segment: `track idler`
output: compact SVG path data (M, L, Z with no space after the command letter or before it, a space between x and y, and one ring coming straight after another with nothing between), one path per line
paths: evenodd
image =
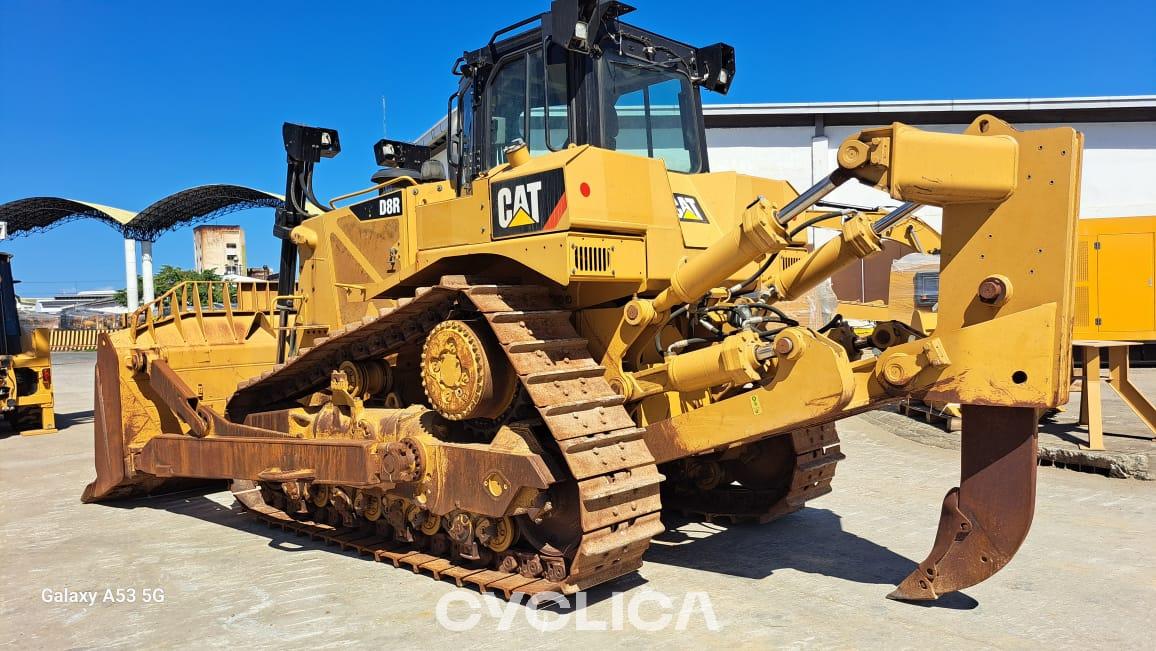
M893 599L914 601L933 600L947 593L976 585L996 573L1010 561L1026 537L1031 525L1035 506L1038 420L1035 408L995 407L964 405L962 423L962 469L960 486L949 491L944 500L936 538L929 556L888 596Z

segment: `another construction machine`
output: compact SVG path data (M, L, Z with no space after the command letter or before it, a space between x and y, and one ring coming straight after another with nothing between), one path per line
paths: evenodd
M855 332L869 336L873 325L880 322L899 321L927 335L934 331L938 299L939 253L942 246L941 236L933 227L913 214L897 220L889 229L879 234L885 245L892 247L892 257L903 251L912 251L907 255L889 260L886 255L874 259L889 265L890 272L884 300L866 301L866 259L861 260L857 270L854 266L844 271L860 287L863 300L838 300L837 309L839 316L856 323ZM820 218L814 223L818 227L837 230L840 226L837 217ZM879 207L863 213L872 217L882 217ZM839 281L834 284L835 294L839 293Z
M1037 411L1067 401L1073 272L1082 136L1068 127L1021 132L990 115L979 116L963 134L928 133L899 123L858 133L839 146L837 170L800 194L784 181L709 170L699 90L726 93L735 74L735 50L724 44L695 48L625 23L626 4L603 0L556 0L548 12L506 28L453 65L461 86L451 99L448 174L425 147L387 140L377 143L378 183L311 217L313 165L341 151L336 130L286 124L287 192L274 229L283 244L278 295L224 283L181 286L135 313L127 329L101 340L96 385L96 477L83 499L96 501L156 490L172 478L228 479L240 503L274 525L319 537L419 571L503 594L578 591L637 570L666 510L731 521L771 521L828 492L840 451L833 422L913 395L965 404L962 482L946 496L933 550L891 596L928 600L982 581L1008 563L1027 533L1034 511ZM880 249L880 234L921 204L943 207L943 271L938 326L933 337L895 336L872 358L837 323L808 328L776 305L797 299L839 269ZM808 251L801 230L819 200L851 180L882 188L904 205L878 220L846 213L839 237Z
M22 328L18 311L11 263L12 254L0 253L0 411L11 428L24 436L56 432L49 331L45 329Z

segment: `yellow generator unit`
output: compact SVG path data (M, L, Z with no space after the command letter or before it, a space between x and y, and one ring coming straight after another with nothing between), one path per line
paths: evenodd
M0 252L0 323L3 329L0 338L0 411L12 429L24 435L44 434L56 431L54 415L49 329L22 329L17 311L10 254Z
M1077 253L1075 339L1156 342L1156 216L1081 219L1079 223L1079 240Z
M316 163L341 151L336 130L285 124L286 202L275 218L283 254L276 301L230 284L179 289L135 313L128 328L102 339L97 359L96 477L83 496L93 502L156 490L175 478L229 479L239 502L271 524L321 537L413 569L501 593L575 592L638 570L665 512L766 523L829 491L840 453L834 421L913 396L964 404L961 481L945 498L933 550L891 596L927 600L984 581L1009 561L1026 536L1034 512L1037 411L1067 402L1082 135L1069 128L1019 131L991 115L980 116L961 134L931 133L898 123L857 133L841 144L831 176L800 193L785 181L709 170L699 92L727 92L735 73L735 50L724 44L695 48L621 21L631 7L608 0L555 0L550 11L502 30L457 62L446 166L414 143L380 141L374 187L341 197L316 216L311 181ZM935 335L894 337L877 357L838 323L807 325L784 308L839 270L882 249L880 238L921 204L943 208L943 270ZM820 203L832 190L852 180L885 190L903 206L879 218L843 211L839 236L809 251L802 236L809 220L831 216Z
M1156 216L1080 219L1075 282L1076 301L1074 339L1085 340L1156 342ZM934 331L935 313L932 308L938 301L938 262L927 256L912 254L892 263L888 300L871 302L839 301L838 309L845 318L872 321L901 320L926 333ZM912 231L900 230L901 238L891 238L914 248L922 241L931 244L930 252L938 252L940 245L939 234L925 224L918 222L922 239L910 237Z

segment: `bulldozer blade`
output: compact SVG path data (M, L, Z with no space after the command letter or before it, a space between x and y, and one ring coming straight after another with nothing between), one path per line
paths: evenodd
M120 366L115 349L106 335L102 335L98 345L95 375L94 426L95 461L97 476L85 489L82 498L85 503L95 502L122 491L128 483L125 466L126 451L120 387Z
M102 335L97 350L94 404L94 456L97 477L84 489L81 500L85 503L179 491L206 486L214 483L198 479L173 478L163 479L136 470L130 460L132 454L129 445L138 432L133 429L132 419L126 420L125 397L122 391L122 373L128 372L121 363L116 349L107 335Z
M1034 514L1036 486L1038 418L1035 408L975 406L966 404L963 408L961 483L946 494L934 544L929 555L888 597L892 599L914 601L934 600L947 593L976 585L993 575L1009 562L1027 536Z

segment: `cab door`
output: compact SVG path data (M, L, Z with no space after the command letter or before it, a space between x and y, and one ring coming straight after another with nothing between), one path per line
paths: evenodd
M528 49L503 56L488 79L484 93L485 119L479 139L483 144L482 169L489 169L505 162L504 150L518 140L526 143L534 156L563 149L570 141L570 117L565 52L552 47L550 61L544 61L543 47L539 45Z

